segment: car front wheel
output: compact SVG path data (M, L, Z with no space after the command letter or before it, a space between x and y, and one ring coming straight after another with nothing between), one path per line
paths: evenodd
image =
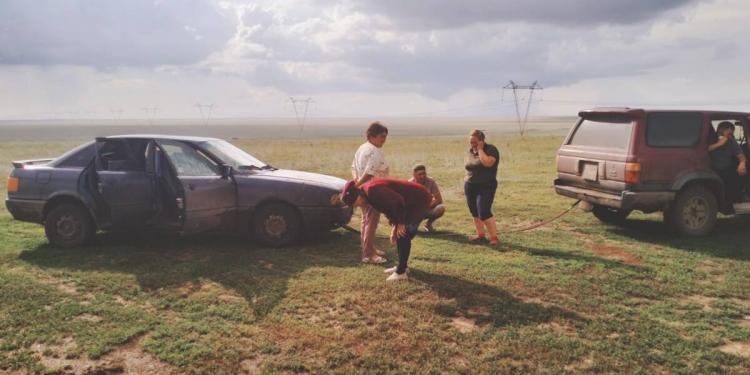
M66 248L78 247L87 244L93 239L95 232L95 227L87 211L82 207L78 205L68 204L62 204L55 207L50 211L45 220L45 233L50 243L55 246Z
M669 210L664 215L665 222L674 230L680 234L690 236L701 236L706 235L712 230L715 225L717 220L718 206L716 198L712 191L705 187L701 186L693 186L683 191L678 194Z
M302 232L302 228L300 216L294 208L288 205L279 203L272 203L261 206L253 216L252 227L255 238L260 242L268 246L279 247L290 244L298 240Z

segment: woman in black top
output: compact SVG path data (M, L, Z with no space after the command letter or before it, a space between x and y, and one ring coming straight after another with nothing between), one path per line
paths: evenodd
M497 175L499 160L499 151L495 146L485 143L485 134L479 130L473 130L470 134L470 143L471 147L466 154L465 162L466 176L464 190L468 206L475 223L477 235L472 241L486 241L485 227L489 233L491 246L495 246L498 242L497 232L495 220L491 211L497 185Z

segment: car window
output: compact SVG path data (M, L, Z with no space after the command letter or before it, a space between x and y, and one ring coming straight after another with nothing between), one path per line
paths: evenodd
M99 157L101 161L101 166L103 170L110 171L145 171L145 159L143 155L139 156L131 152L133 151L126 140L122 139L110 139L103 142L99 149Z
M213 162L209 157L185 143L173 141L161 141L160 145L169 158L176 170L178 176L221 176L221 167Z
M627 151L629 148L633 126L633 121L629 117L623 116L598 116L594 118L587 118L583 119L576 129L568 144L575 146L585 146L614 149Z
M72 151L71 155L65 155L61 158L62 160L55 166L62 168L84 168L93 160L95 151L95 146L92 142L76 149Z
M693 147L699 142L703 120L702 114L698 113L682 112L658 112L656 113L650 113L647 118L646 137L647 145L653 147Z

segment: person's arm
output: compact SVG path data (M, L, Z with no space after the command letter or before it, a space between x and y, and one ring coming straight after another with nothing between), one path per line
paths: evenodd
M747 166L746 168L747 161L747 157L743 154L745 153L742 153L738 155L737 156L739 160L739 164L737 169L738 175L743 176L747 174Z
M724 136L719 136L718 140L716 143L708 145L708 151L711 152L719 148L725 144L726 144L729 138Z
M443 199L441 193L439 189L436 189L435 193L431 196L433 197L430 205L430 209L431 209L443 203Z
M485 142L483 141L479 141L477 146L477 150L479 157L480 161L484 167L492 167L495 163L497 159L494 156L486 154L484 150Z
M356 186L359 187L365 183L373 179L374 176L371 174L365 174L359 178L360 179L356 181Z

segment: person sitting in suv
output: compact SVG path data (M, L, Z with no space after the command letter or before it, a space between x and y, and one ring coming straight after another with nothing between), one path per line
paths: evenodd
M709 145L708 150L710 154L712 167L721 177L724 182L726 201L731 204L739 201L741 192L741 183L740 176L747 175L746 164L747 159L739 144L734 137L734 131L735 125L728 121L722 121L717 127L717 132L719 137L717 142ZM735 165L735 157L739 164Z

